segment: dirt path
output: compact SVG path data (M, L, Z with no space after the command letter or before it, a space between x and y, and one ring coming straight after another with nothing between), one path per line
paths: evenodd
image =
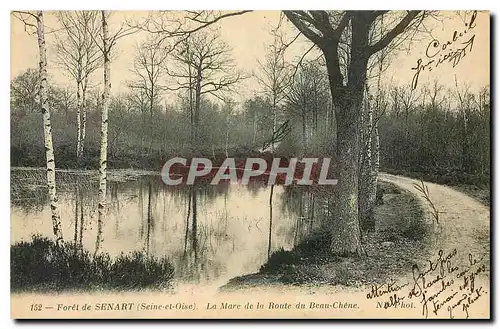
M419 180L381 173L379 177L381 181L389 182L414 195L423 207L425 220L430 222L430 230L420 245L416 243L412 244L412 255L407 255L398 263L397 257L393 257L401 250L382 247L377 243L375 247L391 254L393 263L382 262L380 255L371 257L356 260L350 259L344 260L344 264L360 262L350 267L344 266L344 270L349 271L354 267L361 273L374 269L389 268L406 269L404 274L398 274L392 278L401 284L413 282L411 265L407 265L410 258L412 264L417 264L423 270L427 268L430 260L436 262L439 250L443 250L443 258L456 248L456 254L453 258L453 266L458 266L461 270L469 266L469 253L478 261L482 258L482 263L486 264L486 270L479 274L477 285L481 282L488 291L489 283L490 233L490 209L474 199L447 186L424 182L428 188L431 199L439 212L439 225L430 214L431 207L414 186ZM348 293L363 299L365 294L370 289L370 285L320 284L316 283L296 285L276 284L272 285L265 283L254 285L251 281L249 285L236 285L234 289L237 294L243 286L246 292L318 295L332 295L338 296ZM335 278L339 267L337 263L327 263L315 268L323 274ZM395 225L404 218L399 217L405 212L401 211L388 226ZM256 281L261 282L262 277L257 277ZM456 285L460 284L460 280L456 280ZM420 316L420 307L416 312ZM357 274L355 269L351 276ZM231 293L231 289L223 292ZM416 205L407 205L411 207Z
M435 251L442 249L445 253L457 249L457 258L465 262L469 261L469 253L477 258L483 257L489 268L490 246L490 209L472 198L447 186L424 182L429 191L430 198L439 212L439 224L435 224L435 220L431 215L430 211L430 206L419 191L413 185L420 182L417 180L401 176L380 173L379 178L383 181L392 183L416 195L421 201L427 210L428 219L434 222L434 233L431 239L432 247Z

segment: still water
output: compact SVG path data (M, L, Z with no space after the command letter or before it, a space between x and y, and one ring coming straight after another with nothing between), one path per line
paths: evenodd
M282 248L289 250L316 227L321 220L323 203L320 198L304 189L274 185L271 198L271 187L256 183L245 186L228 184L215 186L207 185L174 187L165 185L159 176L143 176L108 181L106 221L103 226L103 250L112 256L135 251L141 251L157 257L166 257L174 264L176 280L185 283L207 284L227 280L236 276L256 272L267 260L270 253ZM58 184L58 192L64 238L68 241L74 241L90 251L94 251L97 234L97 190L98 184L95 173L64 173L64 181ZM30 240L33 233L52 237L51 214L41 171L33 177L29 176L23 179L11 179L11 243L23 240ZM30 183L39 180L37 184Z

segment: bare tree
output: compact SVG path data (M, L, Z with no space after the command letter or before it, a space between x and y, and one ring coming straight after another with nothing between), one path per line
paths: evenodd
M56 42L55 46L57 53L57 62L59 66L66 70L76 83L77 131L77 149L76 151L77 161L80 162L84 149L84 144L86 132L86 94L89 78L92 73L100 67L102 58L102 53L93 39L93 35L99 35L101 27L99 20L99 13L96 11L59 11L54 14L62 28L56 36Z
M22 110L23 114L40 111L39 107L40 71L35 69L28 69L26 72L14 78L10 85L11 89L10 94L11 108L15 106L17 108Z
M164 66L168 56L168 52L162 40L160 40L156 37L141 44L138 49L134 62L133 72L137 78L137 80L131 84L132 89L140 89L140 94L145 96L147 100L149 113L149 124L151 128L153 124L153 116L154 108L161 100L161 94L165 89L161 80L164 73ZM151 152L153 141L153 129L150 128L151 135L150 137L149 152Z
M420 98L420 94L418 94L416 89L412 89L411 87L407 86L400 86L398 94L400 98L400 104L402 105L402 109L405 117L405 136L407 137L409 133L409 117L412 111L415 107Z
M193 150L199 147L201 143L200 138L200 111L201 99L203 95L211 95L219 99L224 100L223 94L234 91L234 85L244 77L236 68L234 61L230 55L230 49L225 42L222 41L217 33L212 31L201 31L186 39L176 47L172 54L174 64L166 66L167 74L175 80L175 86L167 88L170 90L187 90L189 97L190 118L191 126L191 138Z
M257 79L262 86L264 90L263 90L269 99L272 106L271 110L272 118L272 125L273 133L277 128L277 119L278 109L286 95L286 90L291 86L292 68L285 60L284 56L286 47L283 45L282 36L278 30L279 29L273 29L271 33L273 34L273 41L271 44L267 45L268 51L265 56L265 60L262 64L259 60L258 64L262 75L257 75ZM271 144L272 151L274 151L274 143Z
M299 64L299 68L293 79L293 84L287 89L286 102L286 106L287 110L292 116L296 116L300 118L302 137L302 153L305 154L308 149L308 125L312 130L316 131L318 126L318 118L320 110L320 105L325 103L328 98L326 86L327 86L326 75L315 61L313 61ZM312 120L311 125L307 122Z
M46 163L47 183L49 194L53 231L58 245L62 245L63 241L63 234L61 226L61 221L56 188L55 169L55 161L52 137L51 115L48 103L48 85L47 62L43 11L37 11L36 13L32 12L14 12L14 16L21 20L25 25L26 28L35 28L38 40L39 56L39 74L40 78L39 97L41 111L43 115L44 137L44 142L46 157Z
M224 104L222 110L224 116L226 128L225 126L225 142L224 147L226 158L229 157L228 148L229 150L229 138L230 138L229 134L231 127L232 122L233 124L233 116L235 108L235 101L229 98L224 101Z
M425 95L429 95L430 104L432 108L436 108L442 106L445 100L445 97L442 97L441 94L444 88L442 84L441 86L436 78L432 83L431 87L426 86L424 89L424 93L425 92L422 96L422 102L425 103Z
M464 137L462 141L462 164L463 170L467 172L470 171L472 158L470 149L471 150L472 146L470 140L470 130L469 123L473 106L471 105L474 101L474 96L470 90L470 85L465 85L462 87L460 87L457 80L455 75L455 90L454 95L457 102L459 112L462 118L462 131Z

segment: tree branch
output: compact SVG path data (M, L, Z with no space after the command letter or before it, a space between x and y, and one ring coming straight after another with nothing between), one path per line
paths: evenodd
M301 33L314 43L318 45L321 49L323 47L325 42L324 38L319 35L312 30L304 24L303 19L304 21L304 17L292 11L284 11L284 13L287 17Z
M389 45L396 37L405 31L405 30L410 24L413 20L421 11L408 11L407 15L390 31L377 42L369 47L369 55L373 54L383 49Z

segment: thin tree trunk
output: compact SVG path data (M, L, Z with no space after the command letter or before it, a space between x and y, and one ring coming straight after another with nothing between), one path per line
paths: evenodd
M190 128L190 136L191 150L194 154L195 147L194 146L195 142L194 133L194 120L193 99L193 83L192 68L190 64L188 65L189 79L189 108Z
M144 214L144 206L143 187L142 180L139 184L139 198L138 205L139 211L140 225L139 234L141 240L144 236L144 220L143 222Z
M255 146L256 142L256 135L257 131L256 120L255 114L254 113L253 128L253 143Z
M306 154L307 146L307 136L306 121L306 117L304 111L306 110L304 109L303 108L302 117L302 155L304 155Z
M86 114L87 116L86 107L86 93L88 82L86 77L82 90L81 109L81 134L80 149L79 153L80 159L83 157L84 151L84 147L86 135L86 121L87 119Z
M79 210L79 190L78 186L76 186L75 191L75 212L74 221L75 219L74 228L74 242L75 252L76 252L78 245L78 232Z
M189 227L189 220L191 209L192 190L190 188L188 198L188 207L186 219L185 240L184 238L184 255L186 254L187 250L187 246Z
M152 215L151 202L152 186L151 182L149 182L148 195L148 202L147 219L147 223L146 242L146 255L149 255L150 249L150 238L152 222Z
M80 223L79 242L79 247L82 248L83 248L83 238L84 224L84 220L83 195L82 191L80 189L79 193L80 205Z
M273 193L274 189L274 185L275 184L271 185L269 201L269 226L268 245L268 260L271 256L272 248L272 222L273 218L272 207Z
M46 162L47 182L49 193L51 213L52 213L52 221L53 231L58 245L62 245L63 241L63 235L61 227L60 211L58 205L58 200L56 191L55 168L55 161L52 138L50 111L48 107L47 72L47 63L44 29L43 11L37 11L37 33L40 59L39 63L40 77L40 98L41 110L43 115L44 135L44 144L46 152Z
M276 95L274 92L273 97L273 103L272 112L273 110L272 116L273 120L272 125L272 136L274 136L275 131L276 133L277 119L277 108L276 110L277 104L276 99ZM272 141L271 146L271 153L273 153L274 155L275 149L275 145L274 141Z
M362 148L360 153L359 176L359 183L358 202L360 223L362 231L373 231L375 228L375 223L374 218L372 215L372 208L374 205L370 199L372 192L374 182L372 179L372 150L373 110L370 101L368 86L366 89L367 98L366 96L365 112L362 119L363 124L361 129L362 133Z
M311 193L311 208L310 225L310 231L311 233L314 225L315 215L315 195Z
M195 259L195 264L197 264L198 260L198 246L197 227L197 201L196 190L193 184L192 186L192 243Z
M370 193L369 197L369 201L372 205L372 209L375 205L376 201L376 195L378 178L378 174L380 166L380 141L378 127L378 122L374 129L373 145L372 150L373 148L373 152L372 159L373 157L371 172L371 178L372 184Z
M195 150L199 152L200 144L200 133L199 128L200 115L201 93L201 68L198 68L196 80L195 95L194 119L194 132Z
M227 120L226 130L225 139L225 152L226 158L228 157L228 153L229 137L229 120Z
M100 250L103 239L102 235L103 235L102 229L105 218L106 195L107 173L107 149L108 127L108 117L109 97L111 85L110 80L110 62L109 53L110 47L108 37L108 25L106 17L106 11L102 11L103 44L104 56L104 88L102 98L103 103L102 108L101 134L100 149L99 187L98 198L98 225L95 254L101 251Z
M79 165L80 159L80 153L81 145L80 147L81 139L81 96L80 89L81 83L78 79L77 82L76 104L77 112L77 143L76 152L77 162Z
M149 121L150 137L150 141L149 145L148 154L151 154L152 152L154 138L153 119L154 96L153 92L154 84L152 84L151 89L150 102L149 107L150 123Z

